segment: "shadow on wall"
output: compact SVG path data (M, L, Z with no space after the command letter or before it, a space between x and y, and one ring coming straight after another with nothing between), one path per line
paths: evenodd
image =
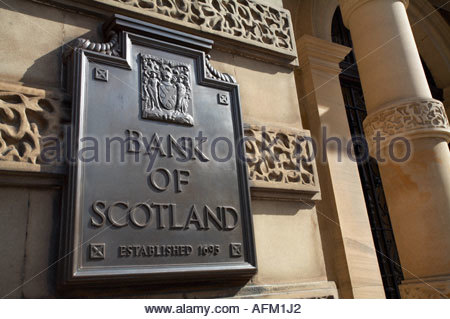
M96 18L58 9L52 7L23 0L5 0L0 2L0 32L3 42L7 44L0 53L0 60L7 62L2 65L0 79L11 82L21 82L27 86L34 87L61 88L63 85L62 54L67 47L75 38L83 37L96 41L102 40L100 29L103 19Z
M58 256L59 228L61 211L60 201L61 191L54 186L48 185L41 185L37 188L27 187L14 187L4 185L0 186L0 198L2 203L1 216L9 222L0 225L0 239L2 244L0 248L2 256L0 260L0 298L43 298L56 296L56 263ZM2 184L8 184L9 179L2 176ZM26 178L27 184L33 182Z
M257 215L278 215L293 216L303 212L310 212L315 207L315 203L311 201L307 201L297 202L261 200L252 200L252 214Z
M289 68L263 62L250 58L213 49L210 53L215 66L220 66L222 71L230 74L236 77L235 69L245 69L260 73L270 74L273 75L278 73L289 74L293 71Z

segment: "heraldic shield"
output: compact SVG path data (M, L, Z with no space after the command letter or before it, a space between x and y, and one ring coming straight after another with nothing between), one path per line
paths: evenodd
M190 66L185 64L156 57L146 54L141 54L141 61L142 97L142 118L156 120L172 122L192 126L194 123L192 115L188 113L189 106L191 105L192 93L190 78Z

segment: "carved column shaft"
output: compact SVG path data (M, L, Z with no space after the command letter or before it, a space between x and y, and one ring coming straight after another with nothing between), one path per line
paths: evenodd
M409 23L405 6L409 2L405 0L368 0L362 1L340 0L345 24L350 28L365 97L368 114L364 124L366 136L373 156L379 155L380 169L405 279L414 280L438 276L448 276L450 272L450 194L450 155L446 141L450 136L450 128L442 103L432 98Z

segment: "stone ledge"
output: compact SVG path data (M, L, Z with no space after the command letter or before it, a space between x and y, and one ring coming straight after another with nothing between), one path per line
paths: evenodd
M173 290L168 287L144 288L140 290L126 288L105 290L94 288L87 290L74 290L63 295L59 295L69 298L77 297L88 298L112 298L125 296L128 298L145 298L166 299L170 298L185 299L210 298L249 299L339 299L337 287L334 281L321 281L319 282L312 282L269 284L261 285L249 283L246 285L237 285L233 287L227 287L219 285L211 286L201 284L187 287L181 291L179 289Z
M28 173L55 174L58 175L67 175L67 167L63 165L44 165L29 163L18 162L12 161L0 161L0 171L6 171L17 172L17 173L21 172L25 174Z
M299 60L300 68L304 68L308 65L312 68L326 72L337 76L342 71L339 64L350 52L351 48L308 35L304 35L298 39L297 43L299 50Z
M241 289L233 298L249 298L286 299L337 299L339 298L337 289L335 283L331 281L325 281L323 282L312 282L300 283L284 284L262 285L250 285Z

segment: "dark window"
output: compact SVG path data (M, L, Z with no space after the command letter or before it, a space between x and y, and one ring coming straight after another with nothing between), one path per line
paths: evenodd
M423 66L430 90L433 98L441 101L442 103L443 99L443 90L437 87L437 86L431 73L423 59L421 57L422 66Z

